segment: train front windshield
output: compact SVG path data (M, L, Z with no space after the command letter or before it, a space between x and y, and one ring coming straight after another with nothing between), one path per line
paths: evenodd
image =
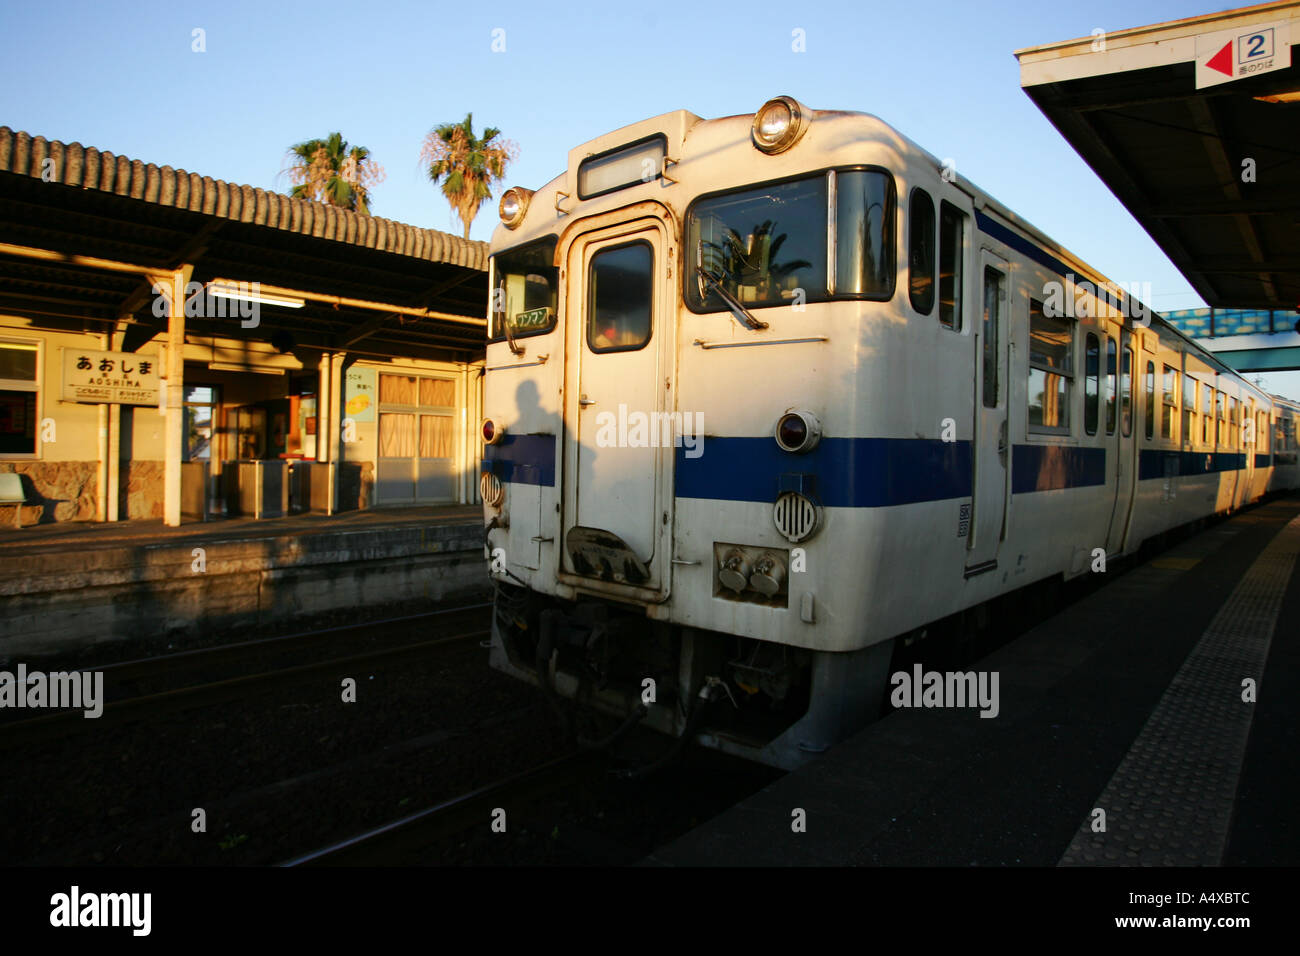
M728 307L715 287L718 285L745 307L787 305L801 301L814 301L841 296L887 299L892 296L894 281L894 188L891 176L877 170L842 170L705 198L695 203L688 217L687 249L694 260L687 284L687 301L696 312L719 311ZM833 247L834 270L827 269ZM834 189L835 203L828 200Z

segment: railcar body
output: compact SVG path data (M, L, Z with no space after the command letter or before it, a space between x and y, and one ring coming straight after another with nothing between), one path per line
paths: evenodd
M706 120L681 110L634 124L572 149L565 172L538 190L508 190L491 248L492 297L484 392L482 489L491 574L498 590L491 665L614 714L643 713L649 726L780 767L795 767L879 713L896 638L1045 578L1083 574L1164 531L1296 485L1294 404L1269 396L1150 312L1128 288L1109 281L883 122L860 112L811 111L782 96L753 114Z

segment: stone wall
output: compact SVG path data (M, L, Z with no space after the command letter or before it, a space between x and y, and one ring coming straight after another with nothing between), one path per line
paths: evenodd
M164 487L165 465L160 461L123 461L120 466L119 489L119 516L127 519L148 518L162 518L164 514Z
M372 506L375 477L375 467L373 461L339 462L336 479L339 483L338 511L365 510Z
M98 462L66 461L12 461L0 463L0 472L16 472L20 474L28 502L22 506L22 525L68 521L90 521L96 518L98 471ZM15 504L0 506L0 521L13 524Z

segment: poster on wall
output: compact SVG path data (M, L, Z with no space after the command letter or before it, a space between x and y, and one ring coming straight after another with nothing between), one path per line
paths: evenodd
M159 361L156 356L119 352L63 347L62 352L63 377L62 396L63 401L87 403L111 403L137 405L158 405L160 401L160 376Z
M355 422L375 422L377 398L376 370L372 369L354 367L347 370L345 377L344 400L344 419L350 418Z

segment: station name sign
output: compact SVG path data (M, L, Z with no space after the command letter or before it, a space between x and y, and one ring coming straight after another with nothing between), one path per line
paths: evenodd
M160 403L160 387L159 362L156 356L119 352L81 349L64 347L62 351L63 365L62 397L64 401L101 404L156 405Z

